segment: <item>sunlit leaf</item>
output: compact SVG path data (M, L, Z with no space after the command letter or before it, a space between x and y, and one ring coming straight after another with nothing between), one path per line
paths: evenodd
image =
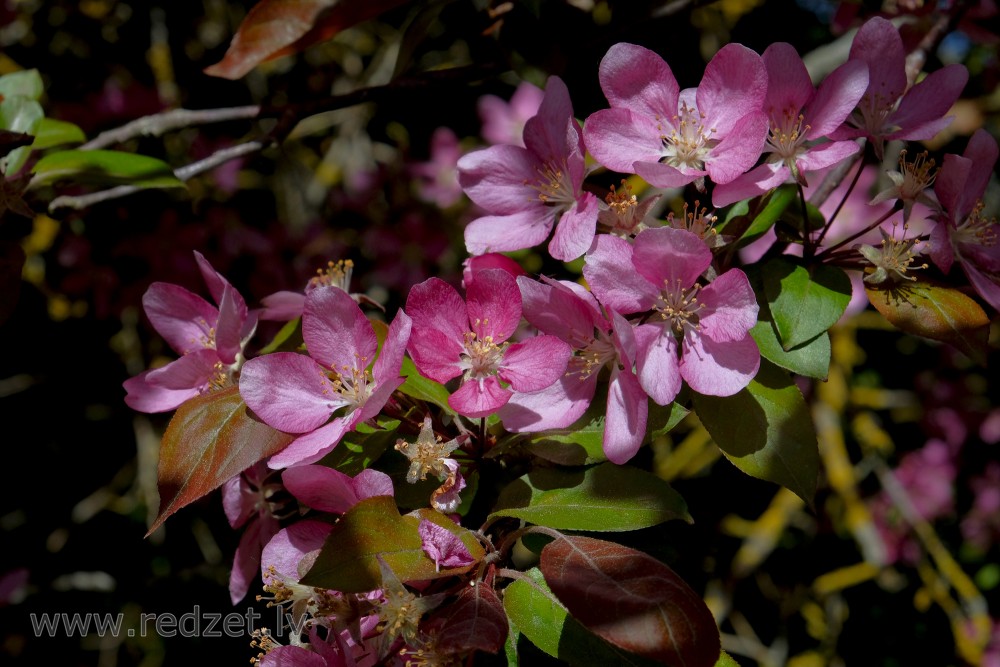
M763 357L781 367L804 376L825 380L828 374L831 355L830 333L826 332L789 350L782 348L774 325L769 318L769 313L764 315L763 311L758 317L758 322L750 331Z
M604 463L587 469L575 470L539 468L507 485L501 493L491 517L515 517L535 524L563 530L614 531L634 530L677 519L691 521L685 501L667 482L648 472L632 467Z
M496 653L503 646L507 636L509 624L502 603L492 587L484 582L473 582L460 590L455 600L429 617L420 626L430 629L436 639L436 648L446 653L462 653L475 650Z
M610 643L647 658L669 664L690 667L714 667L720 655L720 636L714 617L700 596L677 574L665 564L643 552L612 542L579 536L555 539L544 548L541 555L540 568L551 590L581 624Z
M990 321L982 307L974 300L958 290L925 282L909 282L884 289L866 286L866 292L872 305L891 323L904 332L947 343L957 348L979 364L986 365Z
M301 51L310 46L330 39L344 29L383 13L406 2L408 0L367 0L363 2L344 0L260 0L249 12L240 25L223 59L204 70L207 75L236 80L242 77L262 62Z
M815 338L827 330L840 319L851 299L852 287L849 277L840 268L822 264L811 264L807 266L787 258L783 257L768 261L761 268L761 280L772 318L783 348L789 351Z
M785 185L776 189L767 199L764 208L754 218L748 227L737 240L738 245L742 246L750 243L760 237L770 229L795 199L798 192L794 185Z
M727 458L747 474L785 486L808 503L812 503L818 483L819 457L816 433L807 405L799 389L785 371L765 362L749 386L735 395L727 397L694 395L695 410L702 423Z
M43 92L43 81L37 69L29 69L10 73L0 76L0 96L7 98L18 96L38 101Z
M381 573L378 559L379 555L401 581L432 579L460 574L472 568L476 563L461 567L436 569L435 563L424 553L418 527L421 519L427 519L459 535L477 563L484 555L483 547L471 532L463 528L444 515L429 509L405 516L400 515L394 499L389 496L375 496L361 501L344 514L334 527L313 565L301 582L306 585L352 593L368 592L381 586Z
M442 385L421 375L409 357L404 357L400 374L407 379L398 389L402 393L417 399L436 405L449 414L454 414L452 408L448 405L449 391Z
M143 188L161 188L184 187L184 183L178 179L168 164L150 156L110 150L68 150L51 153L41 158L32 169L37 183L49 183L65 179L102 185L117 184L127 184Z
M278 431L256 418L248 409L234 386L188 400L177 409L162 438L158 470L159 512L147 535L155 530L173 513L217 488L228 480L259 461L284 449L295 437Z
M12 132L34 135L44 116L44 112L40 104L33 99L21 96L10 96L0 101L0 129ZM30 154L30 147L22 147L9 152L4 158L0 159L0 172L9 176L16 174L21 168Z
M86 136L80 127L70 122L49 118L43 118L36 129L34 142L30 145L34 151L72 143L81 143L86 141Z
M612 646L585 628L567 612L566 608L555 598L538 569L534 568L525 573L530 580L515 580L504 591L503 604L509 618L516 629L542 651L573 666L612 665L643 667L654 663L638 656L631 655Z

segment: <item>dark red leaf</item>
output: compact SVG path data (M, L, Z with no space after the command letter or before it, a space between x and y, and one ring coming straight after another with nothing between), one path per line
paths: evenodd
M443 652L452 653L460 653L476 650L497 653L505 642L509 626L503 605L491 586L481 581L463 588L455 601L439 610L425 621L426 628L433 628L433 635L437 638L436 647Z
M160 510L147 535L151 534L173 513L217 488L229 479L261 460L281 450L293 440L294 436L280 432L265 424L249 411L242 399L236 385L186 401L178 408L162 438L158 471L158 486L160 497Z
M408 0L261 0L251 10L240 25L222 61L205 69L205 74L234 80L242 77L262 62L301 51L310 46L327 40L346 28L376 16Z
M720 636L714 617L699 595L665 564L642 552L611 542L586 537L574 536L557 539L546 546L541 553L540 568L548 585L574 618L597 635L622 648L663 663L685 667L713 667L720 656Z

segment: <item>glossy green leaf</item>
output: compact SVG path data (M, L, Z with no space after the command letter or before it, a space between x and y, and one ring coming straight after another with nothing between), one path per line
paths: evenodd
M904 332L950 344L981 365L985 365L988 351L990 320L980 305L974 300L958 290L925 282L908 282L883 289L866 286L866 292L872 305L891 323Z
M0 97L7 98L18 96L37 101L43 93L43 81L37 69L29 69L10 73L0 76Z
M380 429L373 429L361 423L356 431L348 433L334 449L321 460L322 464L336 469L350 476L355 476L363 470L369 467L394 445L398 437L397 429L400 421L380 418Z
M815 338L789 350L782 349L776 330L768 315L764 319L759 314L757 324L749 331L757 344L762 356L778 366L804 376L825 380L828 374L831 355L831 346L828 332L824 332Z
M737 245L741 246L746 245L760 237L778 221L798 195L795 185L788 184L775 189L767 199L763 210L755 216L749 226L742 234L737 241Z
M217 488L236 475L263 459L280 451L293 440L294 436L277 431L259 420L246 406L239 394L238 387L233 386L188 400L177 409L162 438L157 476L160 499L159 512L147 535L153 532L173 513Z
M40 104L33 99L21 96L4 97L0 105L0 128L8 131L33 135L44 116L44 112ZM31 147L22 147L14 150L0 160L0 172L9 176L16 174L24 164L30 154Z
M501 493L491 517L515 517L531 523L561 530L624 531L648 527L673 519L691 520L685 501L667 482L648 472L629 466L604 463L585 469L572 470L539 468L509 484Z
M669 432L689 414L689 410L676 401L667 406L662 406L650 401L647 422L647 430L646 443L654 438L662 436Z
M568 613L564 606L557 600L545 582L540 570L533 568L525 573L530 580L514 580L504 591L503 604L509 618L516 630L544 652L573 666L614 665L646 667L657 663L627 653L609 644L586 629Z
M722 651L718 660L716 663L715 667L740 667L739 663L730 655L724 651Z
M532 434L528 438L529 447L532 453L546 460L562 465L576 466L605 461L607 458L603 451L603 440L605 419L603 415L598 416L595 408L595 412L588 411L584 416L585 421L581 420L571 427L564 429L555 429ZM604 404L600 403L602 410Z
M714 618L704 601L681 577L665 564L643 552L613 542L580 536L568 536L553 541L542 550L540 568L551 590L573 616L585 627L613 645L664 664L692 667L714 667L720 655L720 634Z
M767 261L761 268L761 280L767 302L783 349L791 350L815 338L835 324L843 314L851 298L852 288L849 277L839 268L822 264L805 265L786 256Z
M158 159L143 155L109 150L67 150L48 154L38 161L33 168L36 183L49 183L66 179L103 185L116 184L127 184L143 188L161 188L184 187L184 183L178 179L168 164Z
M418 527L421 519L427 519L459 536L477 563L484 557L483 547L468 529L463 528L441 513L427 509L405 516L400 515L394 499L389 496L376 496L361 501L344 514L334 527L310 570L302 580L305 585L351 593L368 592L381 586L381 573L378 559L379 555L400 580L407 581L439 578L465 573L476 563L458 568L444 568L436 570L434 562L424 553Z
M694 396L695 410L702 423L727 458L739 468L752 476L780 484L811 504L816 491L819 468L819 455L815 429L806 403L800 391L786 372L763 361L760 370L749 386L737 394L730 397Z
M417 399L436 405L449 414L455 414L448 402L450 392L442 385L421 375L409 357L404 357L400 374L407 379L398 389L402 393Z
M86 141L86 136L80 127L72 123L51 118L43 118L36 129L34 143L30 146L34 150L42 150L56 146L74 143L81 143Z

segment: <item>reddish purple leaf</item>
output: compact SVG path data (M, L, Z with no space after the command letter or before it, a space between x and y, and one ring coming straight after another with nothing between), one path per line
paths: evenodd
M158 486L160 497L160 510L147 535L151 534L171 515L181 508L204 496L247 468L286 447L294 437L271 428L255 417L244 404L236 385L186 401L177 409L162 439L158 471Z
M363 2L340 0L260 0L250 11L240 25L222 61L204 69L205 74L234 80L242 77L262 62L301 51L310 46L327 40L346 28L378 15L403 3L407 0L367 0Z
M504 645L509 627L506 614L502 603L492 587L480 581L461 590L454 602L441 608L426 620L423 627L433 630L432 634L437 638L436 648L447 653L461 653L474 650L496 653Z
M585 537L573 536L555 540L544 548L541 555L540 568L551 590L581 624L610 643L632 652L667 664L688 667L713 667L720 656L720 636L714 617L699 595L665 564L642 552L611 542Z

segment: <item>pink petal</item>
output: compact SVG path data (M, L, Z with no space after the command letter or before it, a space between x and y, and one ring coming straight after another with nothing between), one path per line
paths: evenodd
M377 337L370 322L363 313L355 300L346 292L340 289L317 289L310 291L306 297L302 322L302 334L309 355L326 369L349 375L354 370L362 370L373 362L378 345Z
M767 72L761 57L749 48L737 43L729 43L716 53L706 67L704 75L697 89L697 108L705 117L706 126L714 129L719 137L726 137L743 117L752 113L762 113L768 83Z
M683 341L680 374L693 390L701 394L717 396L729 396L737 393L747 386L759 369L760 355L756 343L748 333L744 339L736 341L716 342L706 336L702 336L688 332Z
M797 115L814 94L814 87L802 59L792 45L785 42L777 42L767 47L762 56L767 72L767 90L765 110L772 119L783 118L788 113Z
M251 587L255 587L260 585L258 578L261 568L261 559L262 547L267 544L280 529L280 523L267 513L261 516L258 520L251 522L244 531L234 555L234 560L229 582L229 590L232 602L235 606L245 597Z
M314 559L316 554L322 547L333 526L326 522L309 519L304 519L294 523L275 534L263 549L261 555L261 573L265 583L273 577L269 571L272 566L279 575L297 583L312 564L309 560Z
M544 162L559 161L576 147L571 143L567 143L567 122L573 122L573 109L568 90L564 82L557 76L550 76L547 81L543 98L537 114L526 122L523 134L524 143L528 150Z
M679 86L669 66L658 54L644 47L627 43L617 43L610 48L600 63L599 76L602 90L612 107L625 108L652 117L670 117L677 113Z
M516 280L510 273L501 269L487 269L480 272L473 283L467 290L467 303L468 319L472 330L480 341L490 337L496 345L505 342L514 332L520 323L521 317L521 296Z
M682 187L708 174L706 170L687 169L681 170L663 163L642 160L633 162L630 172L634 172L645 180L651 185L661 188L673 188Z
M454 287L439 278L430 278L412 287L407 297L405 310L412 322L411 344L416 340L428 329L440 331L447 337L458 343L464 342L464 334L470 330L465 302Z
M791 172L784 162L769 162L759 166L727 183L717 185L712 192L712 203L717 208L721 208L738 201L751 198L768 192L784 183L790 178Z
M308 507L325 512L343 514L360 500L354 488L351 477L337 470L321 465L305 465L285 469L282 474L282 482L289 492Z
M553 238L549 245L549 252L552 257L565 261L571 261L583 255L592 245L596 231L596 226L599 209L598 198L591 193L583 193L578 200L576 206L567 211L559 218Z
M634 173L633 162L640 161L656 163L663 154L661 137L663 131L654 117L635 112L622 108L600 110L590 115L586 120L583 130L585 143L589 152L601 164L614 171L625 173Z
M394 488L392 480L388 475L380 471L370 468L366 468L353 478L352 484L356 494L359 499L364 499L376 496L394 496Z
M465 381L458 390L450 396L448 402L450 407L458 413L471 418L479 418L489 416L507 403L511 396L511 392L501 386L497 377L494 376L479 380L474 379Z
M203 349L183 356L159 368L149 371L145 377L148 384L173 390L200 389L206 388L217 373L215 365L219 357L214 349Z
M540 158L527 149L510 145L498 145L468 153L458 161L459 183L470 199L485 210L495 214L506 215L543 205L537 191L530 186L539 180L539 169L544 166Z
M324 657L313 651L299 646L289 645L279 645L271 650L261 659L260 667L331 667Z
M769 129L768 119L764 111L752 111L736 121L731 130L712 151L706 163L706 169L713 182L719 184L728 183L754 166L764 149Z
M314 360L304 355L290 352L278 352L249 360L242 368L240 380L240 393L249 408L266 423L276 429L290 433L303 433L311 431L325 423L336 409L348 403L333 387L322 367Z
M940 118L946 114L961 94L968 80L968 70L962 64L952 64L931 73L920 82L907 91L895 112L887 120L887 124L902 127L902 132L892 133L895 137L907 139L911 138L905 130ZM932 138L924 136L919 138Z
M461 567L471 564L475 561L468 549L458 536L445 528L423 518L418 525L418 530L422 543L422 549L430 559L434 561L437 571L442 567L451 568Z
M805 114L805 121L810 127L807 138L816 139L826 136L842 125L857 105L866 91L869 83L868 66L859 60L850 60L837 68L821 82Z
M606 234L596 236L594 246L587 255L583 273L588 284L601 303L617 312L626 314L644 311L650 308L659 294L659 286L652 284L636 271L633 262L633 245L624 239Z
M699 292L698 299L704 307L700 314L699 322L701 333L717 342L744 340L748 332L756 323L759 310L755 295L745 274L740 269L731 269L720 276Z
M172 411L188 400L201 394L198 388L176 389L170 389L156 385L152 385L147 381L147 377L151 371L146 371L125 381L123 386L127 393L124 401L131 409L141 412L151 414Z
M557 209L553 207L540 206L507 215L483 216L472 221L465 227L464 234L466 249L471 254L514 251L537 246L546 240L553 226Z
M390 325L389 330L378 357L372 369L372 376L377 381L385 379L394 379L399 376L402 360L412 331L412 321L405 311L400 310Z
M692 286L712 262L712 253L701 238L692 232L671 227L658 227L644 230L637 235L634 244L633 262L635 269L645 280L661 289L668 284L672 286L678 284L685 288Z
M953 154L946 154L942 161L942 166L934 183L934 191L940 203L949 214L949 218L956 224L961 222L971 210L973 203L978 195L973 195L966 189L966 185L973 171L974 163L971 159Z
M872 98L876 93L884 100L890 102L899 98L905 90L907 84L905 72L905 53L899 32L892 23L882 17L873 17L863 24L854 37L849 58L853 60L863 60L869 67L869 89Z
M156 330L178 354L184 354L211 346L209 330L215 326L219 315L218 310L202 298L182 287L170 283L156 282L149 286L142 299L144 309L151 323Z
M672 331L656 325L644 324L635 328L637 355L636 363L640 385L647 394L659 405L667 405L672 402L680 390L682 384L678 361L677 342Z
M498 415L503 422L506 429L511 432L534 432L567 427L574 423L589 407L596 389L598 374L594 373L584 379L576 375L565 375L547 388L534 392L515 392L507 404L498 410Z
M628 370L614 372L608 388L605 429L603 439L603 451L610 461L617 464L623 464L633 457L644 440L648 413L648 398L635 375Z
M529 392L541 390L555 383L565 372L572 350L568 344L554 336L540 335L512 345L506 351L501 362L499 374L502 379L510 383L512 390Z
M264 307L259 314L260 320L277 321L291 321L301 316L304 306L305 296L302 292L279 291L260 299Z
M543 283L522 275L517 280L523 302L524 316L528 322L544 333L554 335L578 348L582 348L592 341L594 327L606 326L600 314L593 305L559 282Z
M996 276L992 276L982 271L973 262L963 262L962 267L965 273L973 287L980 296L996 310L1000 310L1000 284L998 284L1000 277Z
M801 172L810 172L820 170L835 165L859 152L860 145L852 141L833 141L814 146L798 159L797 165Z
M219 311L215 334L216 346L219 360L228 365L235 363L238 356L242 351L242 341L243 327L247 314L245 304L240 308L242 300L234 288L227 284L224 288L219 303Z
M929 255L933 263L945 274L949 273L954 262L954 250L951 242L948 224L943 222L934 226L931 231L929 241L930 244Z
M357 423L356 414L352 413L344 417L335 419L328 424L301 436L294 440L286 447L268 460L268 466L273 469L286 468L314 463L333 450L340 441L344 434L352 430Z
M462 374L463 369L460 365L460 356L464 349L463 345L448 335L436 329L422 329L415 327L408 344L408 350L412 360L422 375L442 384L455 377ZM465 309L463 302L463 318Z

